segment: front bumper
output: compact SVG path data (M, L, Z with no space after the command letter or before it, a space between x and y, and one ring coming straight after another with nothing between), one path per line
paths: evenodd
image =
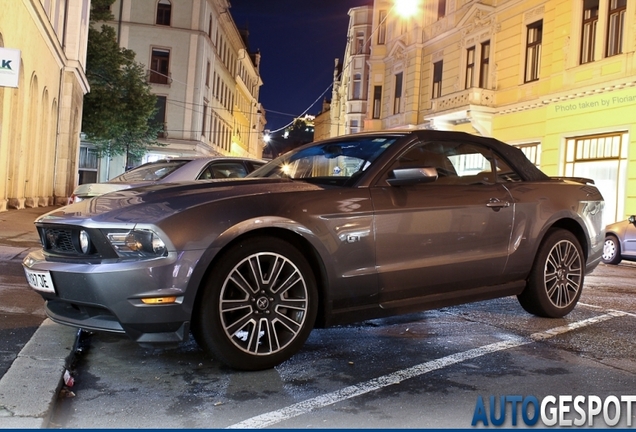
M33 271L49 272L54 286L54 292L37 291L46 301L46 313L55 322L88 330L124 334L141 344L172 344L187 340L189 333L189 325L197 287L188 290L190 279L202 251L187 251L179 253L170 253L167 257L147 260L114 262L96 264L47 261L43 251L35 251L28 254L23 261L23 266ZM158 297L177 297L172 304L146 304L141 300Z

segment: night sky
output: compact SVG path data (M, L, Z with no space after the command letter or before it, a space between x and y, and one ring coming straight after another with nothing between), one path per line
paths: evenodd
M343 57L349 20L348 10L353 7L372 4L372 0L231 0L231 14L238 28L249 28L249 42L251 51L260 50L262 56L260 70L263 83L259 99L267 113L267 124L265 128L273 131L285 126L302 113L318 99L307 114L317 115L320 111L323 98L320 94L329 89L324 96L331 100L331 85L333 81L334 59Z

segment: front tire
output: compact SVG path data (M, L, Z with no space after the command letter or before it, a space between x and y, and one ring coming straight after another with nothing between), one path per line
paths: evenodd
M580 297L584 279L585 260L578 240L571 232L561 229L552 229L546 236L539 249L525 289L518 297L521 306L527 311L533 314L544 317L559 318L565 316L574 308Z
M607 235L604 244L602 257L602 261L607 264L616 265L620 263L622 259L621 255L621 251L620 244L617 238L612 235Z
M306 259L297 249L287 242L271 237L245 239L231 247L221 258L209 273L199 305L193 317L193 334L198 344L230 367L243 370L259 370L271 368L288 359L300 349L311 332L316 318L318 298L315 277Z

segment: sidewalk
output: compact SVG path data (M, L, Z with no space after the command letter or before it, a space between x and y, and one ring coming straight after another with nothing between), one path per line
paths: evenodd
M2 354L2 358L11 362L9 367L0 369L5 372L0 378L0 428L46 428L59 391L63 383L63 374L72 359L77 330L57 324L46 318L26 343L19 341L7 343ZM17 272L21 271L21 262L30 250L39 248L40 243L33 221L40 215L58 207L40 207L36 208L0 212L0 264ZM1 312L9 310L8 319L22 322L21 315L25 315L25 321L34 321L34 316L18 303L31 295L9 296L11 302L3 301ZM25 295L30 289L25 279L24 284Z

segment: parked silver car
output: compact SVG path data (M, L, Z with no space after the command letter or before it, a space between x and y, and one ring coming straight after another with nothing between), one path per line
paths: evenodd
M25 257L23 264L28 283L45 298L47 315L56 322L81 328L125 334L142 344L178 343L188 338L191 331L199 345L233 368L254 370L273 367L298 352L313 328L513 295L517 295L524 309L539 316L562 317L573 309L581 294L584 278L601 260L604 238L602 222L603 197L590 180L550 178L532 165L520 150L493 139L456 132L414 130L356 134L309 144L281 156L242 179L155 185L116 192L60 208L37 219L36 224L44 248Z
M617 265L623 260L636 261L636 216L632 215L626 220L611 224L606 227L606 233L602 259L604 263L609 264Z
M77 202L110 192L157 183L167 183L190 180L201 180L244 177L267 162L261 160L248 158L230 157L175 157L150 162L134 168L106 182L98 183L89 183L80 185L75 188L71 197L71 202Z

